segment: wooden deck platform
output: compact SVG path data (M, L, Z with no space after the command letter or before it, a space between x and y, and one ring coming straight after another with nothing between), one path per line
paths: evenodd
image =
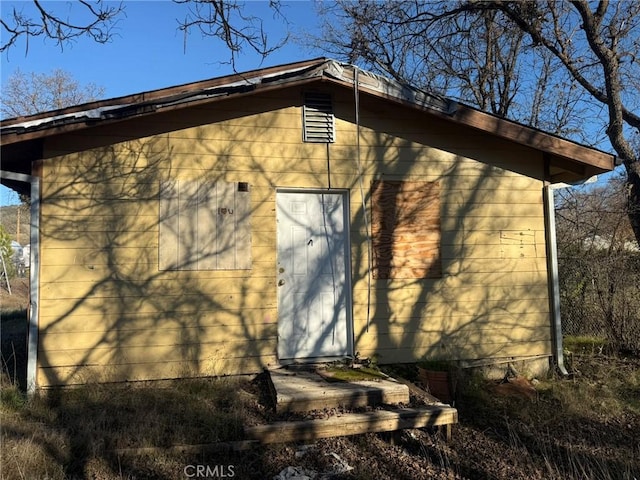
M342 407L349 409L380 405L393 405L408 404L410 400L409 393L409 388L405 385L392 379L383 379L370 381L330 382L315 372L309 371L292 371L284 369L269 372L274 389L276 412L302 412Z
M451 433L451 425L458 422L458 413L456 409L442 403L436 398L406 380L385 379L370 381L329 382L320 375L312 371L282 369L269 372L272 384L277 412L305 412L342 407L346 410L359 409L366 407L377 407L371 411L348 413L330 413L327 418L296 421L283 421L245 428L245 437L248 442L272 443L296 441L311 441L322 438L355 435L372 432L388 432L411 428L446 427L445 431L448 439ZM412 408L406 407L410 402L410 391L428 404Z
M379 410L363 413L352 413L333 416L326 419L319 419L290 422L278 422L246 428L245 433L247 439L259 441L261 443L277 443L295 441L311 441L323 438L354 435L373 432L389 432L403 429L442 426L448 426L458 422L457 409L441 404L416 408L398 408L394 410Z

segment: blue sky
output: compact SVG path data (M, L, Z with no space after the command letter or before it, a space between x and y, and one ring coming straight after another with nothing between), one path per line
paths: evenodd
M178 18L184 18L186 7L169 1L124 1L125 13L117 25L113 41L107 44L98 44L89 39L81 38L62 49L52 41L36 38L29 40L28 49L24 40L20 41L1 57L1 77L3 84L14 71L48 73L57 68L70 72L81 84L94 83L105 88L105 99L231 74L231 65L221 63L229 59L228 51L220 44L211 39L202 39L199 33L193 33L186 38L177 30ZM247 12L263 19L269 38L274 44L283 38L287 27L293 40L272 54L262 63L259 55L248 53L240 56L236 67L238 72L322 56L322 52L304 47L294 40L306 33L313 33L318 27L314 4L309 1L283 2L283 12L289 25L274 18L267 1L248 1ZM2 0L0 6L3 17L14 8L33 14L33 5L26 1L13 2ZM17 196L3 185L0 189L0 205L18 203ZM55 8L57 13L67 15L72 2L45 2L44 6ZM78 12L76 5L72 12Z
M194 32L185 39L182 33L177 30L177 19L185 16L186 6L167 1L124 1L125 13L117 24L113 40L107 44L98 44L89 39L81 38L61 49L53 41L40 38L31 39L26 53L25 42L21 41L7 53L2 55L2 78L3 82L14 70L47 72L59 67L68 71L82 83L93 82L105 87L108 98L225 75L232 71L230 66L220 63L228 58L228 53L224 47L210 39L201 39L199 33ZM305 1L286 2L283 7L292 35L313 30L316 26L313 3ZM248 13L263 19L266 29L275 44L284 35L285 23L273 19L273 13L266 1L246 1ZM319 53L290 42L267 58L263 66L275 65L319 56ZM243 71L261 67L259 55L246 54L241 56L237 69ZM3 0L0 4L3 15L13 7L29 12L33 8L29 2L9 2ZM56 10L66 14L72 6L70 2L45 2L44 5L53 5ZM71 11L79 12L76 5Z
M50 40L36 38L29 40L28 49L24 39L0 57L0 70L2 83L19 68L22 72L49 73L58 67L69 72L82 84L93 83L105 88L105 99L226 75L232 72L232 66L222 63L230 57L225 47L211 39L204 39L196 32L186 38L177 30L178 18L184 18L186 7L169 1L126 1L124 14L117 25L113 40L107 44L98 44L89 39L81 38L62 49ZM323 52L303 45L296 40L307 34L320 33L313 1L283 1L283 13L289 25L274 19L267 0L245 1L248 14L262 18L271 42L279 43L288 28L292 39L264 61L256 54L246 53L239 57L236 69L242 71L323 56ZM14 8L33 15L32 1L13 1L0 0L0 10L4 18ZM42 3L64 17L68 15L73 2L61 1L43 1ZM19 203L17 194L0 185L0 205ZM77 5L70 12L78 12Z

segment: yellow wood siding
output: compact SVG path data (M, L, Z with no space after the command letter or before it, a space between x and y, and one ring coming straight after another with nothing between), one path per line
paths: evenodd
M427 356L461 359L551 354L542 191L543 159L537 152L419 115L379 100L361 99L360 151L358 155L352 92L333 92L337 142L331 145L302 143L301 90L292 90L172 112L47 139L43 168L42 200L39 386L100 380L135 380L254 372L276 363L277 323L275 196L277 188L334 188L350 190L353 306L355 350L363 356L378 355L381 362L411 361ZM252 269L223 271L160 271L158 267L159 186L168 178L250 183ZM357 166L358 156L362 162L364 193L367 198L374 179L440 183L442 279L372 281L370 317L367 323L367 240Z

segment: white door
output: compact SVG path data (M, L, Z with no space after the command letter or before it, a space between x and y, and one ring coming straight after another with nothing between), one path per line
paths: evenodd
M298 359L322 357L340 357L350 353L348 314L350 301L349 287L347 282L348 242L348 222L344 195L340 193L278 192L276 197L277 211L278 272L277 276L278 290L278 354L280 359Z

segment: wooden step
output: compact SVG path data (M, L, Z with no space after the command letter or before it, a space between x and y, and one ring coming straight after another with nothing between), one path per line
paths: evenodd
M349 409L386 404L390 405L409 404L409 387L392 379L371 381L330 382L314 372L299 371L293 372L284 369L270 372L271 379L275 396L276 412L301 412L344 407Z
M298 441L311 441L323 438L354 435L372 432L386 432L412 428L421 428L450 425L458 422L457 409L444 405L432 405L418 408L401 408L393 410L381 410L363 413L354 413L332 416L326 419L319 419L289 422L291 421L279 422L245 428L245 435L248 440L255 440L265 444Z

